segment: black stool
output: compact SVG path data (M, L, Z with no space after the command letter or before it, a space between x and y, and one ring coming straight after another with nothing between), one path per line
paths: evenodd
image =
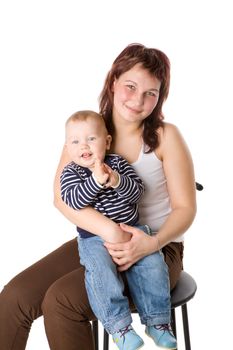
M182 314L183 326L185 345L185 350L191 350L191 346L189 328L188 317L187 302L194 297L197 289L197 285L194 279L186 271L182 271L178 282L176 286L171 293L171 325L175 336L177 336L176 325L175 308L181 306ZM96 320L92 322L94 340L95 346L95 350L99 350L98 337L98 321ZM109 334L104 330L103 346L103 350L109 350ZM136 313L138 311L133 311Z

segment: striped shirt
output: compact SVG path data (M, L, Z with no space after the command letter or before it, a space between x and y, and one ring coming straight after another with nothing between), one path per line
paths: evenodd
M107 217L118 223L122 222L131 225L135 225L138 221L139 216L138 211L138 202L144 191L144 186L141 180L137 175L132 167L128 164L126 160L116 154L106 155L104 162L120 175L120 182L118 188L105 188L101 185L97 183L93 176L91 171L87 168L82 167L73 162L69 163L64 169L61 175L61 195L64 202L75 210L81 209L87 206L91 206ZM81 237L86 238L94 235L77 227L77 229Z

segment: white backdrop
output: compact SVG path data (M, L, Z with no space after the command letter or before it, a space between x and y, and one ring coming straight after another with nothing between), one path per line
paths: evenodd
M195 297L189 304L190 329L193 349L227 349L231 336L232 301L229 286L232 274L230 269L232 193L232 127L230 123L233 115L232 99L233 59L231 34L233 29L230 1L146 0L91 1L31 0L11 1L3 0L0 4L0 148L1 165L0 178L1 209L0 232L1 236L0 255L0 289L16 274L66 241L75 236L75 229L53 206L52 183L64 139L64 122L69 115L80 109L98 109L97 99L107 72L114 58L128 43L137 42L164 50L170 59L172 67L170 95L164 109L166 120L176 124L183 134L191 150L195 165L197 181L203 183L205 190L198 194L198 214L192 227L186 235L184 264L186 270L194 276L198 285L198 291ZM34 323L27 346L29 350L49 349L44 332L42 318ZM134 326L143 334L143 329L136 317ZM181 324L178 317L178 333L182 334ZM144 349L153 348L149 340ZM184 349L181 339L179 350Z

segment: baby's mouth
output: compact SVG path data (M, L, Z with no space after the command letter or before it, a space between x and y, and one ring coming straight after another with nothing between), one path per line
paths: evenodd
M84 152L86 153L84 153L80 156L84 159L87 159L91 157L93 155L90 153Z

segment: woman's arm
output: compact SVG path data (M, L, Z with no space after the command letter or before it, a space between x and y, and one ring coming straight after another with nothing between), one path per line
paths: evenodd
M93 208L89 207L79 210L75 210L70 207L64 203L61 197L60 181L60 177L63 169L70 161L70 159L66 147L64 145L63 149L56 173L54 181L54 204L57 209L70 221L77 226L82 228L101 237L108 242L124 242L128 241L130 237L128 233L122 231L120 227L115 223L111 220L106 217Z
M194 172L191 156L186 144L178 129L173 125L169 124L165 124L164 130L160 130L160 145L156 152L157 156L162 160L166 179L167 179L167 186L172 210L168 217L155 236L148 236L137 229L124 226L132 235L131 241L124 244L105 244L115 261L119 266L121 271L128 269L134 263L141 258L156 251L177 238L187 230L193 222L196 212L196 194Z
M188 230L194 219L196 214L196 191L194 169L190 152L183 138L178 129L173 125L167 123L164 130L161 134L161 146L159 151L163 164L172 211L165 222L161 227L157 236L161 247L174 240Z

